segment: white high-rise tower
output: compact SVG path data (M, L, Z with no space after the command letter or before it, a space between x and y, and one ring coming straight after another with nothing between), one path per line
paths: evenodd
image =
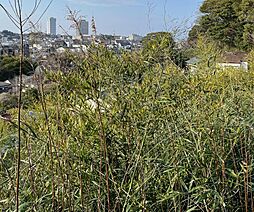
M48 21L47 32L47 34L54 35L56 35L56 18L50 17Z

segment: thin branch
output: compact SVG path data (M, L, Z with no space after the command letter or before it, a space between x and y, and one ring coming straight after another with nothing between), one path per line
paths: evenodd
M147 6L148 10L147 14L148 22L148 26L150 33L152 31L151 24L151 14L155 6L150 0L147 0Z
M164 19L165 31L168 31L167 15L167 5L168 1L166 0L164 0L164 6L163 4L164 14Z
M17 0L13 0L14 4L14 6L17 16L18 19L19 15L17 4Z
M8 17L14 25L18 28L19 28L18 23L18 22L7 10L2 4L0 4L0 8L2 8Z
M49 7L50 7L54 0L51 0L43 12L34 24L35 25L37 25L42 18L45 14ZM28 29L24 29L24 32L26 32L30 30L32 28L30 27L26 28Z
M9 2L9 4L13 12L13 13L16 17L17 18L18 18L18 14L16 10L10 0L8 0Z
M18 212L19 210L19 202L20 184L20 180L21 158L21 130L22 132L21 123L21 111L22 107L21 103L22 97L22 90L23 88L22 83L23 79L22 78L23 70L22 66L24 61L24 34L25 30L24 29L25 25L35 13L38 9L40 5L42 0L34 0L34 4L33 8L27 17L23 18L23 0L13 0L13 4L10 0L8 0L10 6L13 13L13 15L9 12L3 4L0 4L0 6L14 25L19 29L20 37L20 48L19 75L19 86L18 107L18 137L17 158L16 180L16 211ZM38 23L41 19L51 4L52 4L53 0L51 0L39 18L36 23ZM54 197L52 200L52 207L54 210ZM29 26L26 30L30 29L30 27Z
M25 20L23 20L23 24L25 25L31 17L32 17L39 7L41 3L41 0L39 0L39 3L38 0L36 0L33 8L31 13L29 13L31 14L27 16Z

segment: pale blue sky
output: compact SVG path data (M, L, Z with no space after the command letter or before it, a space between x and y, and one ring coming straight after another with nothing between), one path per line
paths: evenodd
M52 4L44 16L40 23L42 32L46 30L46 23L48 17L52 16L57 18L57 24L62 26L67 30L69 30L69 24L66 18L67 11L66 6L76 10L79 10L81 15L85 16L90 22L92 16L96 17L95 18L98 33L128 35L132 33L135 33L143 35L150 31L162 31L175 29L176 26L180 26L184 29L189 27L195 21L199 14L198 9L203 0L54 0ZM15 31L15 27L8 20L2 10L0 10L0 30L6 29ZM28 11L28 9L34 0L23 0L25 10ZM43 0L43 4L37 13L42 12L49 0ZM1 3L8 6L8 0L2 0ZM58 28L58 33L62 32L59 26Z

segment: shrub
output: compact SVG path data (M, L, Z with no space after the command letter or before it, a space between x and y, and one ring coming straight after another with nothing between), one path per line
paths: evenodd
M103 48L93 50L83 58L79 58L79 65L73 71L52 73L50 77L55 83L55 92L46 96L40 93L41 103L34 106L32 113L24 109L22 116L22 147L21 156L22 160L21 175L21 204L26 210L51 211L53 206L53 211L143 211L236 211L253 210L253 135L253 89L254 77L253 72L244 72L232 69L214 73L203 71L188 76L169 63L163 65L159 63L146 61L142 55L137 53L128 53L117 55ZM9 161L14 157L10 152L0 162L0 206L4 209L13 210L14 194L12 180L15 174L14 165Z

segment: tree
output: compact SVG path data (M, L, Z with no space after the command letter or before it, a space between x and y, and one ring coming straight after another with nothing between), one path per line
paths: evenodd
M200 11L203 15L192 29L189 34L189 40L191 41L196 39L199 34L208 36L222 45L231 48L235 48L244 50L248 50L254 46L253 38L254 26L253 27L254 19L254 8L253 10L254 0L223 0L219 1L215 0L205 0L201 6Z
M14 77L19 75L19 58L17 57L2 57L4 58L0 58L0 81L3 81L14 78ZM22 64L23 74L28 75L32 74L33 73L36 66L33 62L27 59L25 59Z
M185 66L184 65L184 56L183 52L179 49L177 49L176 44L172 35L170 32L153 32L155 33L150 33L145 36L142 41L142 47L143 45L142 53L149 59L155 60L158 62L172 61L173 62L181 67Z
M156 32L154 33L150 33L145 36L142 41L143 51L144 54L150 54L151 57L156 58L164 59L166 57L172 57L174 53L174 51L175 43L172 35L168 32Z
M194 48L194 52L199 61L198 64L198 70L201 71L203 70L204 71L207 73L214 73L216 69L216 65L219 61L221 58L221 49L219 48L218 47L214 41L210 40L205 37L199 36L197 40L197 44L195 50Z
M243 37L243 46L246 48L250 47L249 46L253 47L254 45L254 0L242 0L242 2L240 6L239 17L240 22L244 24Z

